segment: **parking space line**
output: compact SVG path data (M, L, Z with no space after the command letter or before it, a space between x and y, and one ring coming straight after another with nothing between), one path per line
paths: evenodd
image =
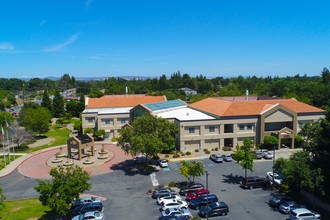
M164 171L170 171L170 168L166 167L168 168L163 168Z
M156 175L157 174L153 173L151 174L150 175L150 176L152 183L153 186L158 186L159 185L158 181L156 177Z

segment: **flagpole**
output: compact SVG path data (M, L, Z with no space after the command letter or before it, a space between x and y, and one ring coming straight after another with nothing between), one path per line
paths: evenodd
M8 133L8 128L6 129L7 137L8 150L9 164L11 162L10 149L10 145Z
M3 126L2 129L2 138L3 152L4 166L5 168L6 166L6 157L5 153L4 140L4 135Z
M15 146L14 139L15 130L14 132L14 126L12 123L10 126L11 130L11 134L12 144L12 151L14 155L13 154L14 158L15 161L16 158L15 149L14 146Z

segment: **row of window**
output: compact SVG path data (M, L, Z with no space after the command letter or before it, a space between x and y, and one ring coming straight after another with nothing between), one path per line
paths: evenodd
M107 125L111 124L113 123L113 119L102 119L101 122ZM120 124L124 124L128 122L128 119L126 118L120 118L122 119L118 119L118 121ZM94 123L94 118L86 118L86 119L88 122L89 123Z
M253 130L253 124L239 124L238 126L240 131L245 130ZM233 133L233 124L225 124L224 127L224 133ZM208 129L209 132L211 133L215 132L215 127L213 126L209 126ZM195 133L195 129L194 127L190 127L189 129L189 133Z

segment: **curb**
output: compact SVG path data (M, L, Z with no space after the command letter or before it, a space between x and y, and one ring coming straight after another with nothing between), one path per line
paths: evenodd
M208 156L199 156L201 157L196 157L182 158L178 158L168 159L169 162L183 161L188 160L188 161L191 160L199 160L208 158Z

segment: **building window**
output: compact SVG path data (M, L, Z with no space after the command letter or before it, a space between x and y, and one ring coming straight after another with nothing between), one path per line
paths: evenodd
M195 128L189 128L189 133L195 133Z
M252 130L253 129L253 125L252 124L248 124L247 126L247 130Z
M120 119L120 124L125 124L126 122L126 120L124 119Z
M87 118L88 123L93 123L94 122L94 118Z
M224 133L233 133L233 124L225 124L224 127Z
M111 120L107 119L106 120L105 118L104 123L108 125L109 124L111 123Z
M240 124L239 126L239 130L245 130L245 125L244 124Z
M215 127L213 126L211 127L209 127L209 132L215 132Z

